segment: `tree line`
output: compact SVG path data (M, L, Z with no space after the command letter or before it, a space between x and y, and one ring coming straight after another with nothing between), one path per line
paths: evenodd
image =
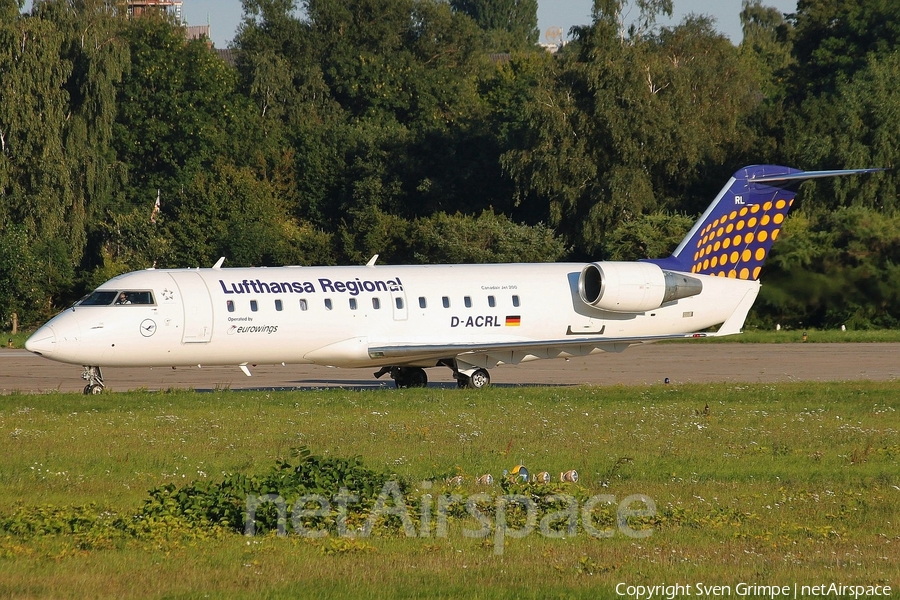
M799 0L796 13L785 15L757 0L743 1L743 42L735 46L705 16L690 16L676 26L657 25L674 0L595 0L590 22L572 29L570 42L554 55L539 48L535 0L242 0L244 17L232 45L235 64L226 63L204 40L186 41L182 27L161 13L128 19L116 0L40 0L25 14L20 0L0 0L0 321L15 313L27 323L43 319L115 274L144 267L209 267L222 255L230 266L301 264L363 264L376 252L384 263L626 260L667 255L737 167L770 162L807 169L893 167L900 149L900 53L900 4L878 0ZM806 183L761 276L764 285L752 322L820 326L891 327L900 319L900 217L897 210L897 173L887 171L876 175Z

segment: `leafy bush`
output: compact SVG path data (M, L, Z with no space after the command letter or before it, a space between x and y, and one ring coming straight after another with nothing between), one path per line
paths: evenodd
M228 474L222 482L204 481L195 482L179 489L171 483L151 490L138 519L148 521L171 517L181 520L194 527L220 526L226 529L240 532L244 531L249 496L260 497L272 494L281 496L289 507L303 496L315 494L330 499L343 490L359 499L352 507L369 508L389 478L388 474L379 473L363 466L360 457L344 458L313 456L306 446L293 450L294 460L278 460L268 473L260 475ZM256 532L274 531L277 527L277 508L271 504L262 504L256 514Z

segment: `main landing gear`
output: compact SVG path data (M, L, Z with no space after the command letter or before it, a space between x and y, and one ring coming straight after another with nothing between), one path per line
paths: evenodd
M93 366L85 366L81 378L88 382L83 391L84 395L91 395L100 394L105 387L100 369L99 367Z
M385 374L390 373L391 378L394 380L397 388L418 388L427 386L427 376L424 368L414 367L384 367L373 374L377 379Z
M395 382L397 388L414 388L427 386L427 376L424 368L414 367L395 367L383 367L373 374L377 379L388 373ZM474 368L459 370L458 365L454 363L444 362L438 363L450 367L453 371L453 375L457 382L457 388L481 389L490 385L490 376L487 370L483 368Z

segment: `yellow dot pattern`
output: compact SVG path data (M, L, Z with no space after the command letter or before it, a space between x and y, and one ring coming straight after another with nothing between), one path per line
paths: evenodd
M777 238L785 217L793 203L793 197L777 197L770 199L721 213L699 230L692 241L693 247L686 248L692 256L691 267L692 273L744 279L757 279L764 261L773 243Z

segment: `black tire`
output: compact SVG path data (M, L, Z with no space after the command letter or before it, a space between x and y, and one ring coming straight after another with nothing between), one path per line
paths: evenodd
M406 378L408 387L413 388L422 388L427 387L427 374L423 368L408 368Z
M421 368L403 367L398 367L396 371L392 371L392 376L395 381L396 387L401 389L406 388L427 387L427 376L425 370Z
M483 369L478 369L468 377L467 387L471 389L481 389L490 385L490 376L487 370Z

